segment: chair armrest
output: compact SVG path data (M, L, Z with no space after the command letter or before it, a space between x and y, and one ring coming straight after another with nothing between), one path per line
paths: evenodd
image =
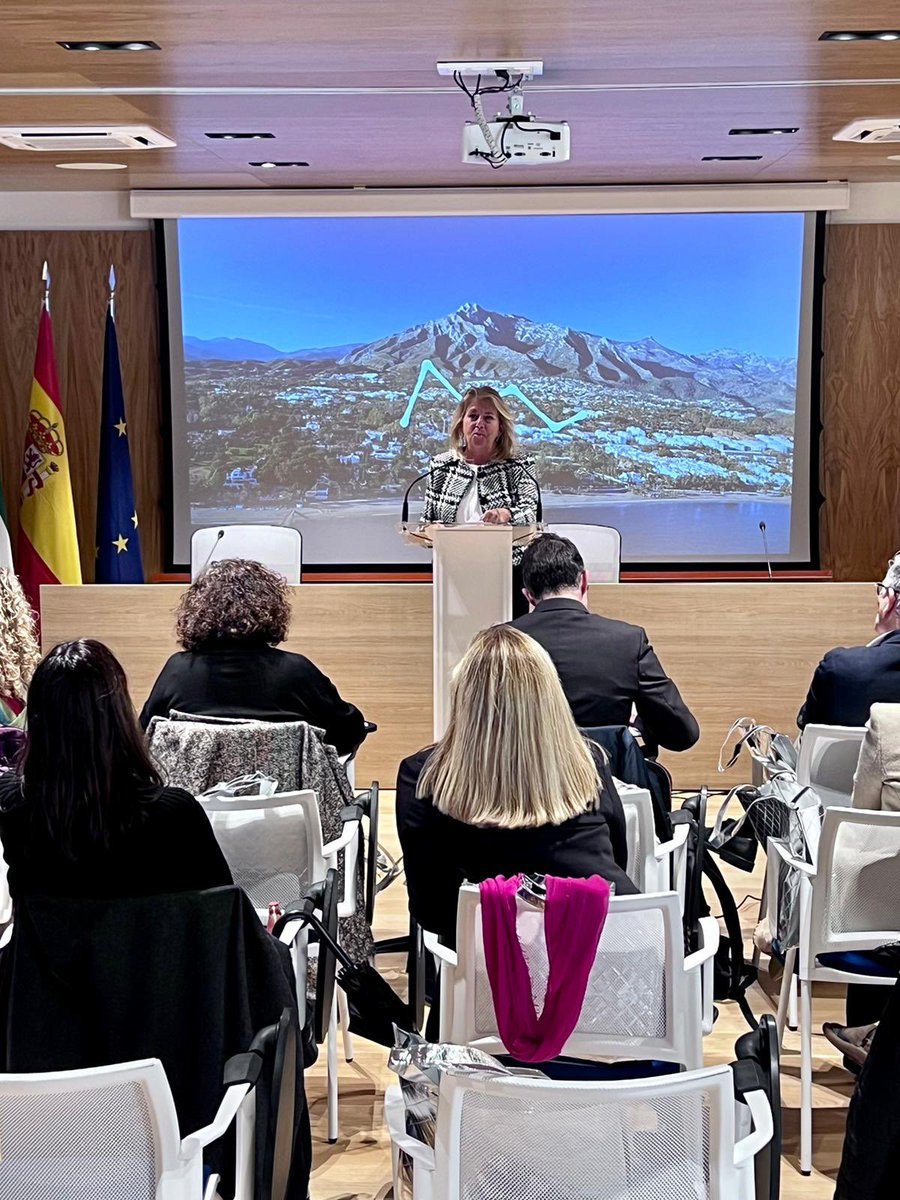
M356 805L349 805L342 812L343 828L339 837L324 845L322 852L326 867L338 868L338 853L344 851L343 896L338 905L338 916L342 918L353 915L356 910L356 886L358 854L361 836L361 809Z
M445 962L454 967L458 966L458 957L456 952L445 946L440 942L437 935L427 930L423 930L423 940L425 948L437 958Z
M340 835L330 842L323 845L322 850L323 857L327 860L334 857L349 846L360 832L361 826L361 811L355 804L344 809L342 813L343 826Z
M180 1148L180 1159L185 1160L191 1159L205 1147L222 1136L229 1128L252 1085L248 1082L242 1082L228 1087L212 1122L199 1130L183 1139Z
M785 864L810 878L815 878L817 872L815 866L793 856L781 840L769 837L768 841L767 856L773 851L780 857Z
M685 972L700 968L701 1027L702 1034L706 1036L712 1031L714 1023L714 957L719 945L720 933L718 922L711 916L700 917L699 924L701 948L686 957L684 961Z
M435 1158L433 1149L407 1133L405 1123L405 1108L399 1086L393 1084L385 1091L384 1104L384 1114L390 1137L393 1144L427 1170L433 1171L435 1166Z
M672 838L668 841L657 843L654 850L655 856L658 861L669 855L673 854L686 843L691 828L686 824L674 825Z
M752 1132L737 1142L734 1148L734 1164L738 1166L755 1156L771 1141L774 1131L773 1117L767 1096L762 1088L744 1093L741 1099L750 1109L753 1126Z
M701 948L685 957L684 962L684 968L686 972L702 966L713 958L719 946L720 934L718 923L712 916L704 916L699 919L699 925L702 943Z

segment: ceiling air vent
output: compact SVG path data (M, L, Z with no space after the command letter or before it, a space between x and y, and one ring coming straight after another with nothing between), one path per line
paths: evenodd
M12 127L0 125L0 144L14 149L34 151L67 152L116 152L174 147L177 143L149 126L50 126L20 125Z
M833 140L855 142L861 144L871 144L900 143L900 117L894 118L878 118L856 119L833 135Z

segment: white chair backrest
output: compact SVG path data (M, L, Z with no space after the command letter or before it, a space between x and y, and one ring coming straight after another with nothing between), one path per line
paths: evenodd
M812 962L818 954L870 948L900 939L900 813L832 807L824 815L816 872L811 891L809 955Z
M200 1200L201 1188L199 1165L188 1180L179 1156L181 1137L172 1096L161 1062L151 1059L87 1070L21 1075L0 1075L0 1195L6 1200L35 1200L39 1198L84 1197L94 1200L185 1200L191 1195Z
M674 1200L738 1200L746 1195L735 1167L735 1115L732 1072L728 1066L716 1066L661 1080L618 1083L563 1083L547 1080L494 1076L459 1077L445 1074L441 1080L436 1135L435 1200L461 1200L489 1196L493 1200Z
M641 892L653 892L663 890L667 885L655 855L656 839L652 798L647 790L615 780L616 789L622 802L626 825L626 842L628 854L626 870L629 877Z
M299 898L310 885L324 879L325 867L322 854L323 840L316 792L308 790L261 796L201 798L200 802L207 814L236 884L246 892L257 910L267 909L271 902L289 903Z
M222 559L241 558L259 562L285 577L288 584L299 585L301 580L302 540L299 531L291 527L256 524L243 525L222 525L194 530L191 540L191 582L195 581L206 565L210 562Z
M684 973L683 936L678 896L671 893L612 897L577 1026L560 1053L568 1055L657 1058L694 1067L702 1063L702 1045L699 972ZM485 965L479 888L467 884L460 890L457 923L457 967L441 964L441 1040L461 1044L475 1044L493 1054L506 1050L500 1039L490 982ZM537 1012L542 1008L548 972L542 910L525 907L519 925Z
M567 538L575 544L583 559L590 583L615 583L619 581L621 554L621 534L614 527L584 523L553 523L544 525L545 530Z
M849 805L853 788L853 780L865 731L863 727L834 726L811 724L804 728L801 736L797 772L798 782L804 786L809 785L815 790L824 807Z

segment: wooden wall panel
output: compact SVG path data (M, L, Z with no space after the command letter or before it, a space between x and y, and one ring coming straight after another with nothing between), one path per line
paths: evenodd
M594 586L589 594L593 611L644 625L662 662L700 722L702 738L691 752L663 755L679 786L729 786L749 777L749 760L727 776L716 775L717 752L733 719L746 715L791 733L816 663L835 644L859 644L871 638L875 598L870 585L824 583L636 584ZM360 755L357 777L361 786L372 777L392 787L400 759L432 741L432 631L430 586L419 584L328 584L292 588L293 623L287 647L307 654L335 681L340 691L380 727ZM90 634L109 644L125 666L135 704L141 706L163 662L175 649L173 612L182 587L153 585L43 589L43 645Z
M838 580L876 580L882 577L887 559L900 548L900 224L837 225L828 227L826 271L822 405L821 478L825 500L820 525L822 562Z
M58 372L70 449L73 488L84 579L93 579L103 338L109 266L114 263L117 276L116 316L145 570L148 576L162 568L162 515L163 454L153 236L150 231L4 232L0 232L0 395L3 399L3 424L0 439L0 471L15 543L23 446L42 288L41 271L43 260L49 261L52 279L51 305Z

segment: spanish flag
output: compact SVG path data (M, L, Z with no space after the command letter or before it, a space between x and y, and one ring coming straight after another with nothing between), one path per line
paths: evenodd
M40 615L40 584L78 584L82 583L67 445L60 393L56 371L50 315L45 302L41 313L23 462L18 553L19 576L25 592L36 612Z

